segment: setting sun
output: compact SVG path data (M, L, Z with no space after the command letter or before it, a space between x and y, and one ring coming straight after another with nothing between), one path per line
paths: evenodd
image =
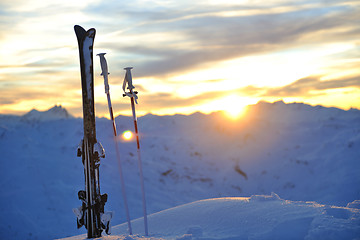
M239 118L243 115L245 114L247 106L251 103L246 99L237 95L230 95L230 96L223 98L223 102L225 103L222 108L228 117L234 120L238 119Z
M246 110L246 107L248 106L241 106L243 107L238 107L235 109L228 109L224 110L225 113L228 118L229 116L229 118L234 120L238 119L245 114Z
M221 111L223 111L227 117L233 120L239 119L241 117L246 113L247 106L253 104L255 104L258 100L254 98L252 98L236 95L238 94L231 94L229 95L224 97L210 102L201 106L202 109L205 109L204 112Z

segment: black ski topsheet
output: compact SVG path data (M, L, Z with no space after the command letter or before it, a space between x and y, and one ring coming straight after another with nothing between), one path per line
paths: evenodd
M80 26L76 25L74 28L78 40L80 61L81 73L81 79L83 102L84 131L84 136L88 137L96 142L95 121L94 96L94 86L93 63L93 47L96 30L92 28L86 31Z
M95 156L94 146L97 142L96 138L95 119L94 96L93 56L93 47L96 30L92 28L87 31L80 26L76 25L74 28L78 42L80 62L83 106L83 114L84 136L82 150L82 160L84 165L85 185L86 198L85 200L86 204L83 204L84 218L84 223L88 233L88 238L100 237L102 231L100 217L100 211L105 211L98 205L104 205L100 203L101 200L99 180L99 164L95 163L99 161L98 156Z

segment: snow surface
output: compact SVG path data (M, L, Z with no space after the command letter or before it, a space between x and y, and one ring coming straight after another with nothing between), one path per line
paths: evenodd
M293 104L261 102L250 107L245 117L237 121L229 121L220 113L165 116L147 115L138 119L141 142L146 194L149 217L149 231L155 239L270 239L274 238L285 239L285 235L293 232L302 239L355 239L360 236L359 231L360 222L359 218L360 192L360 111L354 109L347 111L334 108L315 107L298 103ZM67 113L56 115L56 107L45 112L32 111L23 116L0 115L0 144L2 153L0 173L1 198L0 203L0 235L4 239L50 239L68 237L87 232L84 228L77 230L72 208L81 204L77 197L77 191L84 188L83 166L80 158L76 158L76 148L83 135L82 119L72 117ZM97 118L97 137L105 148L106 158L102 160L100 170L101 192L110 195L104 210L114 211L113 226L113 235L102 239L143 239L143 220L134 220L134 233L139 236L126 236L126 224L115 226L126 222L113 141L111 120ZM131 220L142 216L141 195L137 164L136 143L119 140L130 210ZM133 130L133 122L130 117L118 116L116 120L119 134L128 129ZM249 227L245 221L254 222L254 228ZM283 200L270 193L276 192Z
M105 236L98 239L177 239L181 240L202 239L212 240L219 239L231 239L235 240L248 239L304 239L308 240L313 239L355 239L360 236L360 209L349 208L320 205L314 202L295 202L281 199L278 195L273 193L269 196L261 195L254 195L248 198L232 197L202 200L179 206L150 215L149 218L150 237L136 236L129 237L124 234L127 230L127 224L122 224L112 228L113 236ZM143 231L143 223L142 218L132 222L134 231L139 232ZM64 240L81 240L87 238L86 234L82 235L63 239Z

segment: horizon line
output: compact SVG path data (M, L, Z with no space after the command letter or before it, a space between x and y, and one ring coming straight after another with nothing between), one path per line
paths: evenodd
M311 103L292 101L294 102L286 102L282 99L278 99L280 100L273 101L259 100L258 102L254 104L249 104L245 106L247 107L257 105L260 103L266 103L271 104L282 103L286 105L297 104L303 104L312 107L334 108L339 109L345 111L355 110L359 110L360 112L360 109L355 107L350 107L347 109L336 106L327 106L320 104L309 104ZM149 111L144 114L137 114L139 118L147 115L164 116L173 116L178 115L189 116L194 114L199 113L206 115L208 115L221 112L222 113L226 112L226 110L216 110L207 112L199 110L195 111L193 111L189 113L182 112L168 113L163 114ZM74 115L65 107L61 104L54 104L53 106L45 110L39 110L34 107L30 110L26 112L21 114L5 113L0 113L0 115L16 116L21 117L33 111L41 112L42 113L58 107L64 109L71 117L78 118L83 118L82 114L78 115ZM110 119L110 117L108 116L103 116L108 114L95 114L96 119L97 118L103 118ZM132 114L121 113L114 116L117 117L121 116L128 117L132 117Z

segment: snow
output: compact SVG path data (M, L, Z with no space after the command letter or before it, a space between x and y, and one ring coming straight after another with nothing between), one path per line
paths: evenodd
M35 109L32 110L26 114L21 117L21 121L32 122L46 121L53 120L64 119L73 118L73 116L68 113L67 110L60 105L56 105L50 109L46 111L39 111Z
M290 239L332 239L359 239L360 233L359 207L360 203L360 111L355 109L347 111L297 103L291 104L261 102L250 107L245 117L237 121L226 120L221 113L165 116L147 115L138 119L144 173L150 237L144 237L141 195L136 153L136 142L124 142L119 143L134 235L128 236L112 132L111 121L103 118L97 119L97 137L106 151L106 158L102 159L100 170L101 192L109 195L104 211L114 211L112 235L101 237L106 239ZM23 116L0 115L0 144L2 153L0 173L1 198L0 203L0 233L3 239L49 239L69 237L86 233L85 229L76 229L76 221L72 209L81 205L76 193L84 187L83 167L80 158L76 157L77 146L83 135L82 119L76 118L51 111L39 112L34 110ZM118 116L116 120L119 134L126 130L133 130L133 122L130 117ZM69 239L85 239L83 234Z
M322 205L311 202L290 201L281 199L273 192L271 196L259 195L254 195L250 197L232 197L208 199L197 201L162 211L149 216L149 226L152 239L236 239L339 239L353 239L360 236L360 228L359 224L360 210L356 209L341 207L337 208L330 206ZM106 236L99 239L149 239L138 235L134 238L125 237L126 229L126 224L122 224L112 228L114 238L110 238ZM142 219L133 220L133 229L137 232L141 232L143 228ZM78 240L86 239L86 233L84 235L66 238L66 240Z

